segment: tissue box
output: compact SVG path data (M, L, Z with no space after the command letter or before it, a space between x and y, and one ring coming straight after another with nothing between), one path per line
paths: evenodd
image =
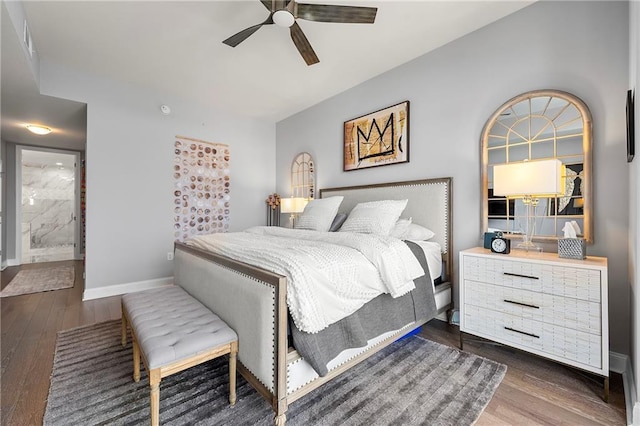
M586 244L584 239L580 238L558 238L558 255L560 258L579 259L586 259Z

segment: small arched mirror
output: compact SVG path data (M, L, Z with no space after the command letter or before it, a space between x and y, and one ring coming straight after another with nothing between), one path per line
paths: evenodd
M508 101L495 111L486 124L482 134L482 232L500 230L508 236L520 235L525 231L527 207L523 204L523 200L493 196L493 169L496 165L520 162L531 160L558 159L564 164L564 194L540 198L534 212L535 224L534 240L552 242L563 236L562 230L566 222L576 221L582 231L582 237L589 243L593 243L592 220L592 124L591 115L586 105L574 95L556 90L540 90L522 94Z
M309 153L304 152L297 155L292 162L291 175L291 196L310 199L315 197L315 165L313 159Z

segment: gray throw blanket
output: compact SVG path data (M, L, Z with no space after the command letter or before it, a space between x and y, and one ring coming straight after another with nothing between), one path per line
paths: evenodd
M409 241L405 241L425 271L424 275L414 280L415 290L395 299L386 293L375 298L351 315L331 325L318 333L312 334L303 332L296 328L292 320L289 324L293 339L294 347L300 354L316 371L321 376L325 376L328 372L326 364L345 349L362 347L366 346L368 340L388 331L396 330L412 322L419 320L429 320L438 315L432 283L424 253L418 245Z

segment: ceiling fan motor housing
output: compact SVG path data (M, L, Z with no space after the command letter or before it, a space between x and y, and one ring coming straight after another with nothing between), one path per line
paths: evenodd
M295 19L292 13L285 9L274 11L272 18L274 23L278 26L288 28L292 26L295 21Z

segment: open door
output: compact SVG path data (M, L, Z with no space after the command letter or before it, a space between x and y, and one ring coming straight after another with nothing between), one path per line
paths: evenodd
M42 150L20 147L18 156L20 163L19 181L18 186L21 192L18 215L20 219L17 247L20 247L20 264L80 259L79 230L79 168L80 162L79 153L67 151Z

